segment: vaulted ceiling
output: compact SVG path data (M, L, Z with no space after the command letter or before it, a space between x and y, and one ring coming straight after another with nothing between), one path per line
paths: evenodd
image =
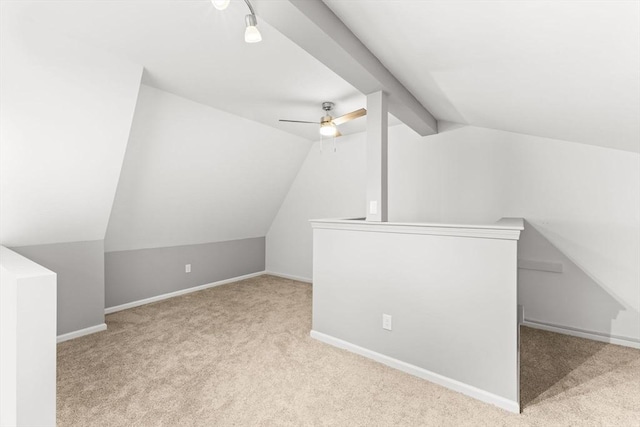
M42 31L41 27L19 20L2 1L0 12L0 243L9 246L18 246L76 241L100 240L104 238L132 123L143 70L141 66L94 48L77 40Z
M186 216L181 206L193 206L189 214L225 213L199 201L202 190L228 204L234 197L224 186L229 176L220 175L230 163L236 164L235 182L248 183L248 188L262 188L258 195L235 200L243 211L255 213L248 236L264 234L304 156L311 140L319 139L316 126L279 123L278 118L318 120L321 101L335 101L338 115L365 105L365 95L355 88L358 84L328 65L327 57L301 47L278 31L282 22L265 22L256 6L263 42L249 45L243 41L245 6L241 0L234 0L225 12L215 10L210 1L1 1L2 85L1 227L3 244L18 245L103 239L113 206L111 235L125 235L132 226L145 222L167 200L171 200L176 225ZM337 22L355 34L358 48L368 49L411 93L437 119L637 152L640 148L640 1L505 2L501 1L315 0ZM203 220L199 224L209 234L177 227L184 235L207 236L208 240L238 238L220 234ZM170 176L156 171L174 170L176 182L192 182L188 189L154 185ZM360 119L340 127L344 134L362 131L367 121ZM139 93L141 73L143 84L180 96L178 100L167 94L154 96L151 88ZM154 230L137 239L147 246L177 244L146 239ZM183 149L179 155L164 156L163 148ZM254 0L267 17L268 0ZM221 162L219 168L209 168L202 158ZM230 216L212 220L231 228ZM133 247L130 241L113 244L116 249ZM288 0L296 8L310 0ZM146 187L156 199L140 197ZM120 172L127 147L129 160ZM140 120L154 114L162 120ZM263 160L260 169L252 164ZM239 117L226 116L218 109Z
M259 17L258 25L264 40L257 44L244 43L244 18L248 11L243 1L233 1L225 11L217 11L209 0L191 1L148 1L144 0L110 1L81 0L77 1L16 1L11 11L53 32L76 38L144 66L143 83L186 98L313 140L319 139L317 126L279 123L279 118L316 121L324 114L320 106L323 101L334 101L339 115L365 106L366 97ZM340 127L344 134L365 130L365 121L361 120Z
M438 119L631 151L640 151L640 1L479 1L354 1L324 0L335 13L378 58Z
M323 1L437 119L632 151L640 151L640 3L636 1L509 2L377 0ZM263 40L259 45L243 43L245 4L234 0L225 12L216 11L208 0L157 2L131 0L127 1L21 2L22 13L38 24L88 42L145 66L144 83L315 141L318 130L311 126L278 123L279 117L315 121L321 114L320 101L336 101L338 115L364 105L365 96L267 23L256 8ZM364 130L364 120L344 126L343 134Z

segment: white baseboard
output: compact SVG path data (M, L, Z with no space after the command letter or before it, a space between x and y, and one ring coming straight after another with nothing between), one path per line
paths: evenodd
M190 293L239 281L259 276L266 274L266 271L262 271L245 275L223 280L189 288L152 297L116 306L105 308L105 314L109 314L124 310L159 301Z
M626 337L613 336L595 332L582 330L564 326L556 325L525 318L521 325L537 329L588 339L638 349L640 349L640 342Z
M91 334L107 330L107 326L105 322L101 324L79 330L57 336L57 343L59 343Z
M269 271L265 271L265 275L266 274L287 279L289 279L307 283L312 283L312 279L304 277L275 272Z
M310 334L312 338L333 346L347 350L404 372L432 382L481 401L492 404L508 411L516 413L520 413L520 407L519 403L480 389L475 387L410 364L373 351L325 334L312 330Z

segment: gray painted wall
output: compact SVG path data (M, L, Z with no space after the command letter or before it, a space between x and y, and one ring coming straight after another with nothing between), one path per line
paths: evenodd
M517 297L517 241L494 238L481 238L471 233L464 237L414 234L419 227L408 227L400 232L376 228L383 225L365 222L366 230L348 229L319 229L314 223L313 238L313 330L469 385L507 400L510 408L517 408L519 400ZM382 329L382 314L392 315L392 331ZM462 235L470 231L457 228Z
M57 273L58 282L57 295L57 334L60 335L104 323L104 291L105 287L104 276L104 243L102 239L97 241L75 242L16 247L11 249L50 270Z
M524 217L530 222L520 243L523 259L561 263L566 267L563 274L521 270L521 300L526 318L568 330L577 329L594 334L621 338L633 343L640 341L640 222L640 159L638 154L489 129L440 122L438 134L422 139L403 125L389 128L389 220L396 222L434 222L467 223L495 220L503 216ZM321 154L318 143L310 151L267 235L267 271L312 278L312 235L309 218L363 217L366 206L364 195L366 171L364 134L341 136L337 156Z
M197 286L265 270L265 237L191 245L110 252L105 253L105 295L107 308ZM185 264L191 264L191 273L185 273Z

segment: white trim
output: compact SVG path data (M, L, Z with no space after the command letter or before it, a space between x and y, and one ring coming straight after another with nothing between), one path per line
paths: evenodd
M577 329L569 327L551 324L530 319L525 319L522 325L537 329L563 334L612 344L638 349L640 349L640 341L635 340L632 338L608 335L596 332Z
M547 261L542 261L526 259L518 259L518 268L521 269L557 273L563 273L563 264L559 262Z
M57 336L57 343L59 343L73 339L99 332L107 330L107 326L105 322L101 324L97 325L75 331Z
M206 284L156 296L111 307L105 308L104 313L109 314L128 309L175 297L186 294L210 288L235 282L263 275L267 272L264 271L249 274Z
M266 271L265 274L283 278L288 279L294 280L307 283L312 283L312 279L304 277L274 272L270 271Z
M313 229L326 229L371 232L428 235L479 238L513 240L518 240L520 236L520 231L523 230L522 219L505 219L490 225L470 225L427 223L403 223L381 222L345 219L326 219L310 220Z
M312 338L333 346L347 350L404 372L427 380L484 402L489 403L511 412L520 413L520 407L519 402L510 400L467 384L461 382L393 358L353 344L328 335L312 330L310 334Z

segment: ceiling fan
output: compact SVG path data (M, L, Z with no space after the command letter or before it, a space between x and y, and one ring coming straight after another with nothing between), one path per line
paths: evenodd
M336 105L332 102L322 102L322 108L325 112L325 115L321 117L319 122L280 119L279 122L284 122L299 123L320 125L320 133L322 136L333 137L338 137L342 135L337 128L337 126L360 117L366 115L366 109L362 108L343 115L334 119L330 114Z

